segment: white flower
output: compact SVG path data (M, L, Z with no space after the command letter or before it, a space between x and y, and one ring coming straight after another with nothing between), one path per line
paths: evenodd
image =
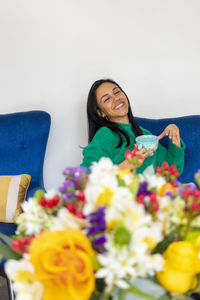
M159 174L148 175L150 174L146 174L142 173L144 174L140 174L140 178L143 182L145 180L147 181L150 188L154 188L152 187L159 189L166 183L166 181L164 177L157 175Z
M46 193L44 194L46 195L44 195L46 199L51 199L55 196L59 194L58 193L56 190L52 189L50 190Z
M42 229L49 229L51 225L52 221L54 217L47 214L45 212L41 206L36 202L34 198L29 198L29 200L24 202L22 205L23 211L18 217L16 221L17 225L18 225L17 229L16 234L37 235L41 232Z
M150 255L150 251L163 239L162 231L162 227L160 223L153 223L153 222L147 226L143 226L139 227L134 231L132 241L136 249L139 244L145 244L146 248L146 250L145 252Z
M171 204L172 204L171 209L171 220L174 224L179 225L184 225L188 222L187 221L186 215L184 209L186 205L186 202L179 196L173 200Z
M86 215L87 215L96 210L97 206L97 201L98 197L104 190L104 188L102 186L98 185L91 185L89 182L86 187L85 192L86 201L85 205L83 209L83 213Z
M124 212L127 206L128 206L135 202L133 202L133 196L129 189L125 187L117 187L114 191L114 193L112 201L112 206L119 210Z
M113 192L112 202L110 204L107 208L106 211L106 223L109 224L114 222L115 223L121 220L121 222L124 218L125 213L126 214L127 207L130 206L134 203L132 197L130 190L124 187L117 187Z
M95 275L96 278L104 278L104 279L106 283L106 289L107 291L111 291L112 287L115 285L122 289L125 289L129 287L129 285L127 281L127 279L132 278L136 276L135 266L135 259L132 257L130 257L129 252L125 249L119 249L119 251L114 251L113 247L113 251L110 251L105 254L99 254L97 255L99 262L102 266L102 268L97 271Z
M18 282L15 282L13 285L13 289L17 295L16 298L16 300L42 300L43 298L43 293L44 289L42 285L39 281L35 281L34 283L28 284L22 284Z
M151 215L145 215L145 211L143 205L141 205L134 201L133 201L126 206L125 204L124 222L125 226L132 231L136 228L146 224L148 224L152 222L152 218Z
M172 209L173 203L172 205L173 200L168 196L165 196L161 198L158 198L159 204L159 209L156 215L156 220L161 224L164 235L165 235L169 234L171 227L171 219Z
M5 264L5 271L8 276L11 280L15 280L14 279L16 275L19 270L25 270L31 273L34 273L34 268L32 264L28 261L26 259L22 259L18 261L17 260L9 259Z
M138 277L145 277L149 275L149 276L153 276L155 273L156 272L161 271L163 268L164 260L161 254L149 255L147 255L143 254L140 258L138 257L137 271Z
M18 261L12 260L8 260L5 265L5 271L8 277L13 281L14 281L13 285L13 289L16 294L17 294L16 299L17 300L42 300L43 296L43 293L44 289L42 284L37 279L35 274L34 273L34 268L32 264L24 258Z
M65 207L63 207L58 210L58 212L57 217L53 220L51 225L50 228L51 231L64 230L71 229L78 230L82 228L86 223L87 221L83 219L78 218L74 215L69 212Z
M100 162L94 162L91 167L92 172L91 172L89 176L89 180L90 184L95 185L101 185L106 186L109 184L110 187L115 187L117 186L117 182L116 173L118 169L118 166L114 165L110 159L108 158L103 157L98 161Z

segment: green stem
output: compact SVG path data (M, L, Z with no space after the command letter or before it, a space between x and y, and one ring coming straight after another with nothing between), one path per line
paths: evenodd
M196 217L200 216L200 215L199 211L198 213L191 215L191 213L188 217L188 222L187 222L185 230L183 236L183 240L185 240L189 231L190 227L190 226L192 222Z

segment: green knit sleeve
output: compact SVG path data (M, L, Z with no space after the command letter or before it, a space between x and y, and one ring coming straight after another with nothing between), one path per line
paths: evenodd
M157 165L161 166L164 161L166 161L170 164L169 165L175 164L176 165L179 172L180 173L182 173L184 165L184 159L185 145L182 139L181 140L181 147L179 147L176 145L172 143L171 139L169 139L169 144L168 149L167 149L160 144L159 145L157 152Z
M89 168L93 162L98 162L101 157L107 157L112 158L113 152L115 149L116 144L117 140L116 134L113 133L110 129L106 127L101 127L96 133L90 144L83 149L83 160L81 166L83 166L87 168Z

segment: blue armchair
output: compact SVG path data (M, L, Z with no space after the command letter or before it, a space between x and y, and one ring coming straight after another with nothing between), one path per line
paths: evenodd
M194 182L194 175L200 168L200 115L192 115L188 116L185 116L173 118L153 119L141 118L137 117L136 119L139 125L149 130L153 134L158 135L164 130L166 126L172 123L176 124L179 128L181 137L184 142L186 146L185 153L185 163L183 172L179 179L183 183ZM166 147L167 147L168 143L168 138L166 137L162 139L161 138L160 143Z
M18 175L23 173L31 175L31 181L27 192L26 199L27 199L33 195L37 189L44 189L43 176L43 165L46 148L50 127L51 119L49 113L42 111L27 111L25 112L20 112L8 114L1 114L0 117L0 175ZM6 223L0 222L0 232L9 235L14 234L16 227L14 223Z

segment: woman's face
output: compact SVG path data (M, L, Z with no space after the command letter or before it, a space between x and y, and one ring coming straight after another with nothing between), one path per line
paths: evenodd
M105 82L98 87L96 91L96 96L98 108L99 108L97 112L102 118L107 117L109 121L115 122L128 123L129 123L128 115L129 105L128 100L126 96L117 85L109 82Z

